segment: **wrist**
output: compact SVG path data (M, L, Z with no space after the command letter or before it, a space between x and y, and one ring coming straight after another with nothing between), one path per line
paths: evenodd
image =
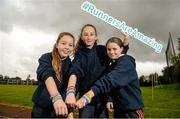
M62 95L61 97L60 93L56 93L56 94L51 96L50 99L51 99L53 104L57 101L60 100L62 100Z
M129 42L125 42L127 41L123 42L123 45L126 46L130 43Z
M75 96L76 92L76 88L73 86L69 86L71 87L68 87L66 92L66 96L71 93L73 93Z
M91 101L91 99L86 95L84 95L80 98L83 100L84 100L85 105L89 104Z
M94 96L94 94L92 90L89 91L85 94L82 96L82 98L85 102L85 105L89 104Z

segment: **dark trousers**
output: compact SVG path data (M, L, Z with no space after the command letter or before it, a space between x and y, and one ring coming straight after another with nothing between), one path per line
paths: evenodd
M35 104L32 109L31 116L33 118L60 118L62 118L58 116L58 117L56 115L53 105L47 106L49 108L43 108L43 107L36 104ZM65 99L65 95L66 97L65 93L66 95L65 91L64 93L61 93L61 95L63 99L64 101ZM47 103L43 104L46 105L46 104ZM66 117L61 117L64 118Z
M106 118L110 117L108 116L108 112L105 106L105 104L99 104L101 103L96 104L98 103L92 104L91 103L87 105L83 108L79 110L79 118Z
M138 110L131 111L127 111L117 110L119 111L115 110L114 111L114 118L136 118L143 119L144 118L144 114L142 109L136 109Z
M37 106L34 105L32 110L31 117L34 118L56 118L56 116L55 112L53 108L51 109L44 108Z
M44 108L37 106L34 105L32 110L31 117L34 118L66 118L64 117L58 117L60 116L57 117L55 112L53 108L49 108L48 110L48 108Z

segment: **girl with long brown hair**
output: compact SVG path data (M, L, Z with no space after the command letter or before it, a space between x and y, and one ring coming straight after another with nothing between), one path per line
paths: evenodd
M79 39L76 45L76 52L71 69L70 70L70 76L68 85L67 92L66 102L69 107L75 107L76 102L75 95L76 90L78 91L80 97L86 92L90 89L91 85L100 78L106 68L109 64L109 59L106 52L106 47L102 45L98 45L97 42L97 31L95 26L91 24L87 24L82 27ZM79 117L82 118L108 118L108 113L106 107L106 102L110 100L105 100L106 96L105 95L101 95L93 99L92 102L85 107L79 110ZM125 52L126 54L128 47L126 45L124 53ZM76 89L76 85L77 85L78 90ZM124 40L128 42L128 39Z
M69 75L69 69L71 65L71 61L69 57L69 55L73 52L75 40L74 36L70 33L66 32L61 32L63 33L60 33L53 48L52 52L44 54L39 58L39 65L37 69L37 78L39 82L38 86L32 98L34 105L32 111L32 117L34 118L45 117L43 118L63 117L67 117L68 115L68 109L64 101L66 94L65 94L68 82Z

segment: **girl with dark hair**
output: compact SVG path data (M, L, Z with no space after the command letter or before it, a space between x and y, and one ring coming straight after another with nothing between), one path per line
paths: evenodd
M72 66L70 70L70 76L67 91L66 104L70 107L75 107L76 102L75 95L76 89L79 93L80 98L84 93L88 91L95 81L96 81L102 76L104 71L109 64L110 61L107 55L106 51L106 47L102 45L97 45L97 32L96 27L91 24L87 24L82 27L79 39L76 45L75 51L75 58L74 58ZM100 95L92 100L92 102L86 106L86 107L79 110L79 117L82 118L108 118L108 113L106 107L106 103L110 101L108 97L104 95ZM128 47L128 46L126 46L124 51L126 54ZM124 40L127 42L128 40L129 39Z

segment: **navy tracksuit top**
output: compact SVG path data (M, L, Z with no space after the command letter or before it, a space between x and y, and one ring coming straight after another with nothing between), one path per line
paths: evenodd
M88 91L95 81L97 81L103 74L108 65L109 65L110 61L109 57L107 55L106 47L102 45L97 45L95 44L91 49L84 47L86 46L81 46L78 50L73 61L72 66L70 70L70 74L75 74L77 77L78 81L77 86L81 96ZM126 53L129 47L127 45L124 49L125 54Z
M143 108L144 105L143 104L141 97L141 92L138 78L137 74L136 69L135 59L132 57L128 55L124 55L124 56L119 57L115 62L110 65L106 73L100 80L96 81L92 87L91 88L93 91L95 95L111 92L110 94L111 94L114 106L115 111L121 110L128 111Z
M53 107L52 102L50 99L50 95L46 87L45 82L46 79L51 76L53 77L59 92L62 96L65 95L65 90L66 92L68 82L69 74L69 70L71 66L71 61L69 57L62 61L62 81L60 82L56 77L55 71L54 70L52 66L52 54L50 53L46 53L41 56L38 61L39 61L39 65L36 72L37 74L37 78L39 82L38 86L32 98L32 99L35 104L35 105L46 108L51 108Z

